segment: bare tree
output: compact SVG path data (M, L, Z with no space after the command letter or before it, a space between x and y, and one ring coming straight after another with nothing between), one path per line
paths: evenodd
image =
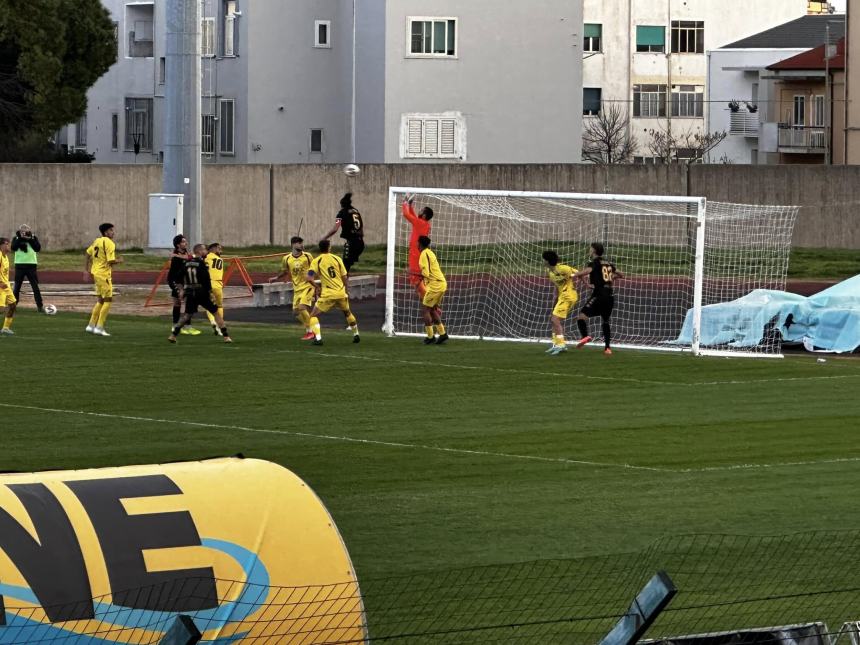
M637 151L637 142L630 136L628 110L624 107L613 103L603 107L596 116L585 120L582 155L584 161L605 165L629 163Z
M688 164L701 162L711 150L721 143L727 136L726 131L706 132L697 132L687 131L678 135L669 128L655 130L650 130L648 146L652 156L667 164L683 162Z

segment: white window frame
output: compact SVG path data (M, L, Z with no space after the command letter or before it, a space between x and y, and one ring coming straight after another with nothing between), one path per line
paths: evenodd
M404 159L453 159L466 161L467 155L467 132L465 120L460 112L451 111L439 113L404 113L401 118L400 139L400 157ZM442 122L453 122L453 151L442 151L442 142L443 128L449 125ZM410 142L410 133L414 132L416 121L420 121L420 150L411 149ZM435 145L427 136L435 136ZM435 122L435 130L433 124L428 128L428 122Z
M308 133L308 148L309 154L316 154L321 155L325 153L325 128L311 128ZM320 132L320 150L313 150L312 141L313 143L313 134L316 130Z
M807 99L806 95L794 95L793 97L791 121L791 125L793 126L806 127L806 105ZM799 123L797 120L798 114L800 115L802 119ZM802 106L800 112L798 113L798 106Z
M201 56L207 58L212 58L216 56L217 49L216 22L214 17L204 17L201 21Z
M236 0L226 0L224 3L224 18L223 27L224 31L223 54L225 58L237 57L236 48L236 16L235 14L237 5Z
M406 22L406 58L443 59L458 59L459 55L459 41L460 31L458 18L453 16L408 16ZM448 21L454 21L454 54L450 55L446 53L412 53L412 26L414 22L445 22L446 26L446 45L447 43L447 25ZM431 50L432 48L432 36L431 38Z
M162 86L166 84L166 57L159 57L158 74L158 85Z
M331 20L315 20L314 25L314 48L331 48ZM320 29L321 25L326 27L326 35L327 39L325 43L321 42L319 38Z
M813 112L811 120L811 127L822 128L826 127L826 113L827 107L825 97L824 95L812 95L812 110Z
M683 118L700 119L704 118L704 86L700 85L673 85L670 89L670 109L671 118ZM692 107L693 114L688 113ZM676 99L677 101L677 114L676 111ZM682 89L684 88L694 88L692 89Z
M235 99L219 99L218 104L218 117L217 121L218 127L218 151L221 156L235 156L235 141L236 137L235 126ZM223 128L227 127L223 108L226 103L231 104L230 117L230 128L231 138L222 135ZM225 147L229 142L229 150Z
M214 157L217 143L218 121L217 115L205 113L201 115L201 154L206 157ZM211 122L207 133L207 120ZM208 138L209 145L207 150L206 142Z

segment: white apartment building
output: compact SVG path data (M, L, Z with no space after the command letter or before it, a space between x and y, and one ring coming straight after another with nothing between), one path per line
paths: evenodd
M649 131L670 130L676 134L705 131L709 106L707 52L806 14L809 8L807 0L763 0L735 6L714 0L584 0L583 95L583 113L586 120L608 102L622 103L628 109L630 130L638 145L637 162L653 162L653 155L648 149Z
M203 0L202 40L202 148L207 163L477 163L578 162L581 155L582 0L409 0ZM98 163L150 163L162 160L166 85L166 0L102 0L115 20L119 61L89 90L87 116L60 135L62 143L93 153Z

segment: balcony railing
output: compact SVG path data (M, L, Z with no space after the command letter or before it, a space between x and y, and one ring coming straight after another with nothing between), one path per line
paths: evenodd
M730 114L730 134L751 137L759 137L759 114L756 112L750 112L746 110L740 110Z
M779 124L779 149L784 149L791 148L793 152L801 152L819 154L824 152L826 145L826 128L822 126L801 126L797 125Z

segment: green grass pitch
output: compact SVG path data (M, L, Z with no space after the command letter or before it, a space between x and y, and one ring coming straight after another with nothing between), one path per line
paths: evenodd
M3 372L1 470L68 469L194 459L239 453L281 463L306 480L324 500L343 534L360 576L373 577L466 566L617 553L641 549L662 536L687 533L779 534L811 529L855 527L860 451L856 435L860 410L860 362L829 357L824 364L807 355L774 360L697 358L687 355L618 350L611 358L592 348L548 358L537 344L461 341L426 348L415 338L390 339L365 329L361 345L353 345L336 317L330 318L324 348L301 343L296 326L233 325L234 346L224 346L214 336L182 337L176 347L167 343L168 325L164 320L111 317L111 339L84 334L84 315L62 313L52 319L23 311L15 321L15 337L0 337Z

